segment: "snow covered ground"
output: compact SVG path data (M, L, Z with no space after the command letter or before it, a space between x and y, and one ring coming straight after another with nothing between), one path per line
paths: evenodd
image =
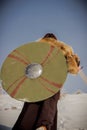
M60 101L58 103L58 130L87 130L87 93L81 93L79 94L65 94L62 96L61 97ZM0 124L3 125L10 127L12 127L17 119L17 118L21 111L23 104L23 102L19 101L16 100L11 98L11 97L6 94L0 94Z
M84 93L80 94L75 94L69 95L71 94L67 94L64 96L62 96L58 104L58 111L59 109L58 118L58 127L59 129L57 130L87 130L87 92L86 94Z

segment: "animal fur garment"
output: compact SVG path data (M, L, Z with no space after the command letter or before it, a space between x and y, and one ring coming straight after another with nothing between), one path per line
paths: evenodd
M14 126L12 130L57 130L57 124L58 122L57 123L58 108L57 110L58 101L60 97L60 91L58 91L55 95L45 100L40 102L30 103L27 102L25 103L23 108ZM75 54L74 53L72 47L58 40L57 39L55 35L51 33L46 34L42 39L41 39L38 41L44 44L44 42L45 42L57 47L62 51L66 59L66 61L68 68L68 72L73 74L77 74L79 70L80 61L79 57Z
M75 54L71 46L68 45L61 41L57 40L57 38L53 35L55 34L50 33L46 34L43 38L38 41L43 43L46 42L54 46L58 47L58 49L60 49L63 53L66 59L67 64L68 68L68 72L72 74L77 74L79 70L80 60L80 59L77 54Z

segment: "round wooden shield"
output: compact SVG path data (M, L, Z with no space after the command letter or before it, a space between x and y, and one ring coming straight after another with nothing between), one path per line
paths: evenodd
M29 102L35 102L44 100L52 96L58 92L60 90L64 83L66 79L67 75L67 66L65 58L61 51L58 48L51 45L47 43L36 42L32 42L32 43L25 44L17 48L10 53L7 57L2 66L1 71L1 78L3 87L10 96L18 100Z

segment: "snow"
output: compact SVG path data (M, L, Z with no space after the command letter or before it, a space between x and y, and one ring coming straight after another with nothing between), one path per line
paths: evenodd
M67 94L64 96L62 96L58 104L58 127L59 129L57 130L87 130L87 94L83 93L81 94L75 94L69 95L71 94Z
M4 95L0 95L0 124L3 125L10 127L12 127L16 121L18 116L20 113L24 103L20 101L18 101L10 97L9 95L5 94Z
M66 94L62 95L58 103L58 130L87 130L87 93L81 93L79 94ZM5 94L0 94L0 124L3 125L10 127L12 127L16 121L22 109L24 103L20 101L18 101L10 97L9 95Z

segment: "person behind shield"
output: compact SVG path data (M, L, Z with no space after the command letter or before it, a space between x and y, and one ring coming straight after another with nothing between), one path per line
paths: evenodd
M22 110L15 124L12 129L13 130L57 130L57 123L58 111L57 109L58 101L60 98L60 89L55 95L43 101L35 102L36 103L31 103L25 102ZM38 41L42 43L40 44L44 44L44 42L46 42L54 46L58 47L59 50L60 48L63 53L65 57L67 66L68 68L68 72L66 73L77 74L78 74L80 64L80 60L78 56L75 54L74 53L71 47L71 46L68 45L63 42L59 41L53 33L47 33L44 37L38 40Z

